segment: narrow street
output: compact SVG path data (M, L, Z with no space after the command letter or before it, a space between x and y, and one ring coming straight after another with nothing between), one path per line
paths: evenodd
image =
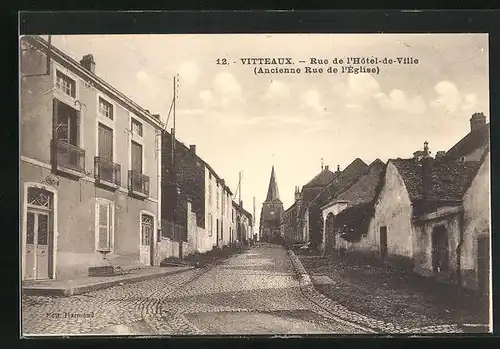
M108 334L112 335L127 334L145 335L149 334L180 335L205 334L357 334L366 332L357 326L341 320L308 299L302 293L291 262L285 248L274 245L264 245L252 249L208 269L199 269L153 280L123 285L68 298L23 297L23 319L24 331L27 335L48 334L78 334L87 335Z

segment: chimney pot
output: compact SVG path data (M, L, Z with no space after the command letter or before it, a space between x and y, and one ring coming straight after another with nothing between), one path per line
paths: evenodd
M329 170L329 166L327 164L325 167L325 170Z
M190 149L195 155L196 153L196 145L190 145Z
M337 165L337 172L340 172L340 167L341 166Z
M471 132L476 130L486 124L486 117L482 112L480 113L474 113L471 118L470 121Z
M95 73L95 68L96 62L95 64L94 58L92 54L85 54L79 63L86 69L93 73Z

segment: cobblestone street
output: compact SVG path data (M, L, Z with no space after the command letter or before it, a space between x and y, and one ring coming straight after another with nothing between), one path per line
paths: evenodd
M304 296L287 252L283 247L264 244L207 269L197 269L152 280L119 286L67 298L58 298L27 296L23 297L23 331L25 335L64 334L94 335L99 334L135 334L139 335L156 334L164 335L217 334L310 334L329 333L353 334L370 332L369 330L337 318L334 313L325 309Z

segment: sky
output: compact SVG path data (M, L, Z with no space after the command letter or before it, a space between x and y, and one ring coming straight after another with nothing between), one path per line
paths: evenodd
M385 162L390 158L408 158L427 141L433 154L440 150L447 150L470 131L469 120L473 112L483 112L489 121L488 36L483 34L209 34L191 35L104 35L52 36L52 43L77 60L89 52L95 56L97 74L146 109L160 114L166 122L173 95L173 75L179 75L176 109L176 137L187 145L196 144L198 153L234 191L238 184L238 173L242 171L241 192L244 208L253 213L252 201L255 196L257 225L262 204L266 196L272 165L274 165L280 196L286 210L293 203L295 186L302 186L320 172L322 162L333 170L339 165L341 170L358 157L368 164L378 158ZM334 58L346 60L346 57L411 58L419 64L365 64L361 66L378 67L377 73L328 73L326 68L347 66L331 62ZM255 65L243 65L241 58L290 57L294 65L280 66L284 68L301 68L301 74L254 74ZM326 65L310 65L310 58L329 59ZM322 74L305 73L305 66L324 69ZM225 58L229 65L216 64Z

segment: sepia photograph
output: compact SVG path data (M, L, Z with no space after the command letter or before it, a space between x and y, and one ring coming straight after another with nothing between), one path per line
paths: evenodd
M492 333L489 34L442 33L302 34L225 34L24 35L19 37L19 102L20 158L19 279L21 336L164 336L426 335Z

